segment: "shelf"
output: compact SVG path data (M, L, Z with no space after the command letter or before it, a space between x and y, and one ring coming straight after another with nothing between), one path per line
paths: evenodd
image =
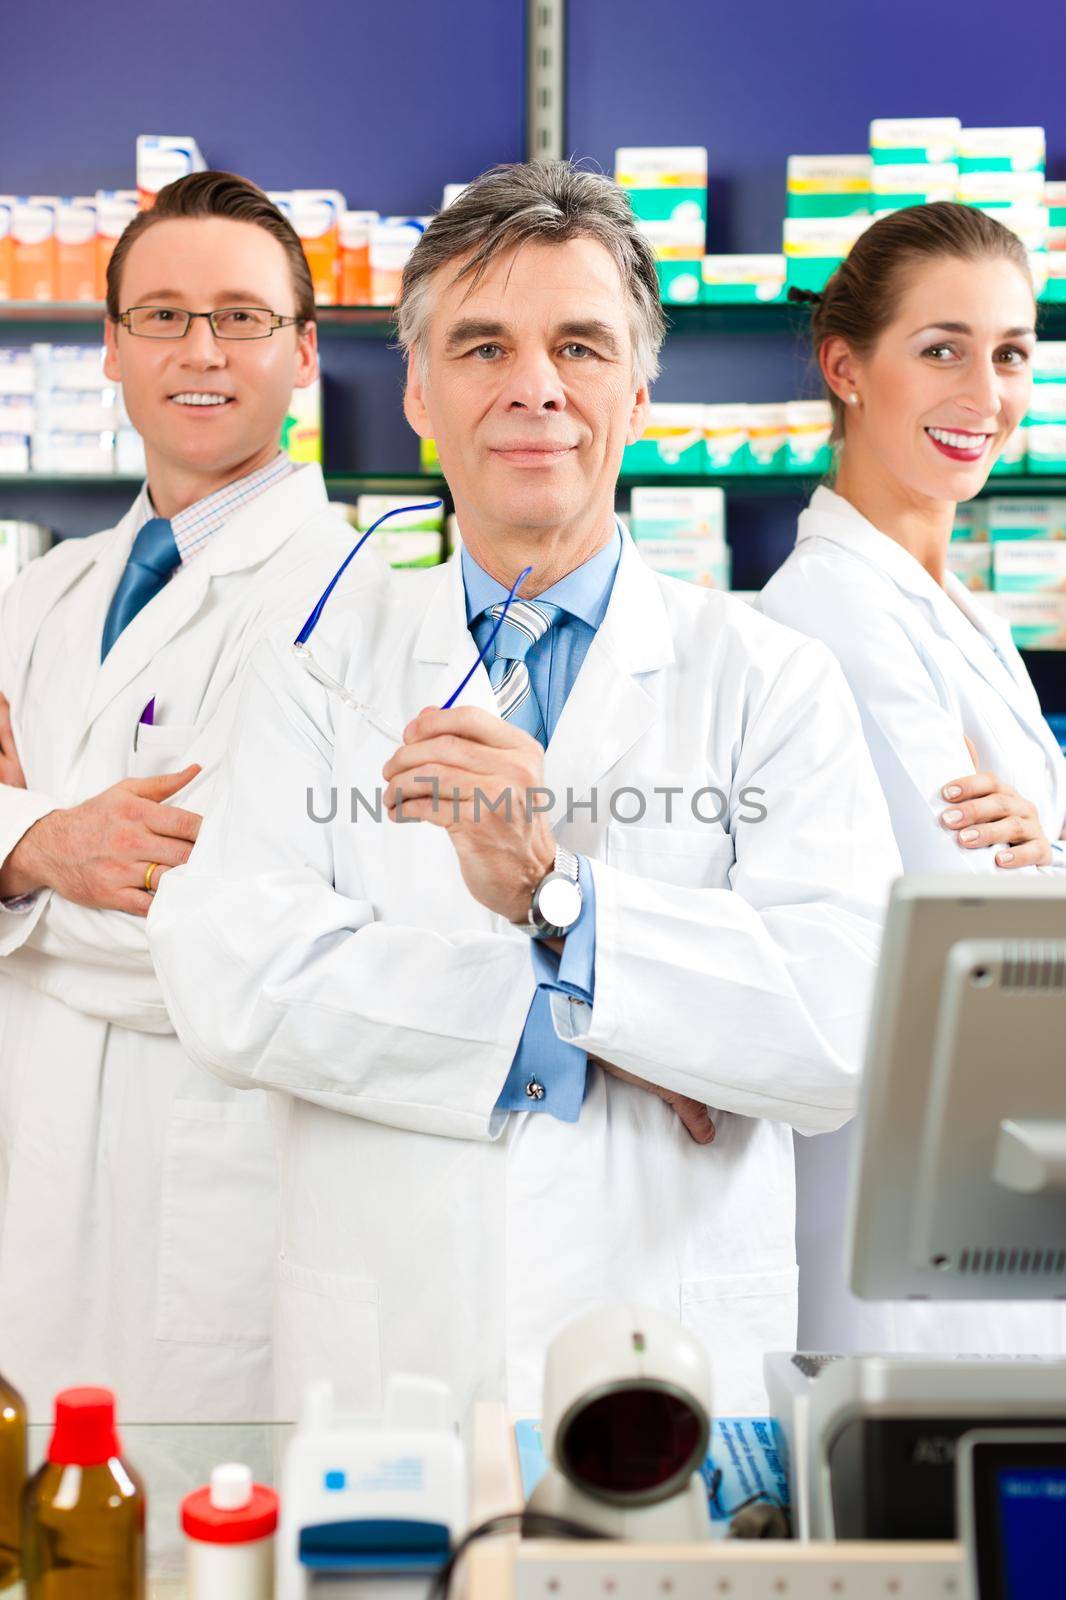
M809 320L809 308L785 302L768 303L664 305L671 333L679 335L754 334L802 336ZM101 303L0 302L0 334L5 327L31 327L42 334L50 329L90 328L103 320L104 307ZM377 306L322 306L317 309L317 321L324 338L391 339L395 334L394 309ZM1041 303L1037 314L1042 337L1066 339L1066 302Z
M716 486L735 496L754 499L808 495L823 482L822 476L793 473L741 474L621 474L617 487L625 492L635 487L672 487L687 488ZM389 472L360 472L347 469L325 472L325 482L330 489L389 489L440 492L447 488L444 476L413 470ZM144 477L112 474L38 474L32 473L0 473L0 487L34 488L123 489L140 486ZM1066 476L1019 474L992 478L980 492L980 497L1007 495L1066 494Z

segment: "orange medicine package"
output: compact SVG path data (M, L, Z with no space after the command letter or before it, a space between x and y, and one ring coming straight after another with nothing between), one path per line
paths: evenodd
M294 190L291 196L291 221L302 243L311 273L316 304L331 305L338 303L340 289L340 218L346 207L344 196L338 191L320 190Z
M98 190L95 197L96 207L96 278L94 299L106 300L106 273L109 260L119 236L138 211L138 192L134 190Z
M50 301L54 299L55 225L58 202L53 196L15 197L11 222L12 246L12 298L19 301Z
M12 300L13 246L11 232L11 219L14 197L0 194L0 301Z
M341 303L348 306L369 304L371 299L370 240L372 227L380 220L376 211L345 211L340 218L341 276Z
M55 238L55 298L62 302L92 302L96 297L96 202L91 196L59 199L57 210Z

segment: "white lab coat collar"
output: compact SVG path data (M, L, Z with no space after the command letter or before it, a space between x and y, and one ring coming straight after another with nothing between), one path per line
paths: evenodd
M154 600L132 619L101 664L90 696L87 719L90 724L151 660L155 653L195 616L203 604L213 578L263 564L308 519L326 508L328 499L320 466L309 464L237 511L232 520L217 532L197 559L180 568ZM90 625L102 632L104 618L127 559L135 531L140 496L110 536L93 541L98 582L94 582Z
M567 786L574 800L584 795L633 746L659 714L654 699L639 682L639 676L671 664L675 657L672 633L659 581L641 558L627 530L622 527L622 544L617 573L604 619L593 640L545 753L545 782L556 794L556 810L565 810ZM477 647L468 628L461 563L454 559L435 571L437 580L412 649L413 658L419 662L445 664L436 684L440 695L431 702L439 705L454 690L476 659ZM496 712L495 697L485 667L480 665L458 702Z
M817 536L841 545L887 575L899 588L923 605L931 622L957 645L975 671L1012 704L1027 723L1031 721L1036 695L1011 641L1010 632L992 613L976 604L962 582L947 572L943 589L909 551L879 530L841 496L823 486L816 491L809 507L800 516L797 544Z

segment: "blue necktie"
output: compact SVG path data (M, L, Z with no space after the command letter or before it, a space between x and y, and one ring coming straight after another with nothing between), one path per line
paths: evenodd
M546 738L543 714L532 687L525 657L532 645L542 638L561 614L562 608L553 604L535 601L515 600L510 605L494 641L495 657L489 669L489 678L495 693L499 715L524 729L545 745ZM495 623L503 610L503 602L489 608Z
M109 607L102 635L101 662L105 659L117 639L128 624L163 587L180 560L170 521L156 517L145 523L135 538L130 555Z

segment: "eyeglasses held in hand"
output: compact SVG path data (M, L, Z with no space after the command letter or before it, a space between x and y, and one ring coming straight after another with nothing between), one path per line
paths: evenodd
M308 642L336 585L351 562L378 527L390 518L404 514L437 509L444 503L439 499L431 502L394 508L383 515L361 536L334 575L308 617L293 643L293 653L305 668L320 684L340 697L344 704L361 715L387 737L400 744L403 734L386 722L372 706L359 700L350 690L326 672L312 657ZM458 686L444 703L442 709L451 709L490 650L519 587L532 572L532 567L526 567L515 579L499 616L473 664Z

